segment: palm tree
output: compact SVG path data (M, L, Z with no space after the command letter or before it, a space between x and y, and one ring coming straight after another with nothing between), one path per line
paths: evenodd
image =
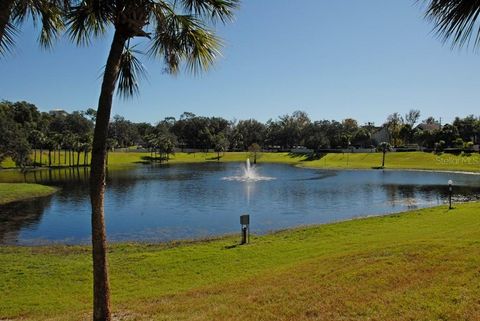
M473 36L473 43L475 47L480 46L480 26L477 19L480 17L480 1L475 0L427 0L426 18L432 20L435 25L435 29L445 42L451 40L453 46L457 46L461 47L470 44Z
M219 53L220 41L209 28L208 23L225 22L232 17L239 0L114 0L110 1L100 0L82 0L71 7L67 18L68 32L71 38L79 44L88 43L91 38L101 35L110 27L114 29L114 34L104 71L97 112L92 151L90 181L90 192L92 211L92 246L94 289L94 307L93 316L94 320L111 320L109 283L106 250L106 234L104 220L105 167L108 127L111 111L113 95L116 87L120 96L127 97L138 93L138 78L144 70L136 55L140 53L130 42L135 38L147 38L150 43L148 52L151 56L163 58L168 72L175 73L179 70L180 65L184 61L188 70L197 71L208 69L212 64Z
M2 0L0 2L0 56L11 50L14 43L14 37L17 32L18 27L26 20L30 17L35 24L40 20L42 25L39 41L42 46L47 48L52 45L53 40L57 38L64 25L62 17L65 9L68 6L69 0Z
M383 155L382 156L382 164L381 168L384 168L385 164L385 158L387 151L389 151L391 146L390 145L389 143L385 142L381 142L378 146L380 150L381 150Z

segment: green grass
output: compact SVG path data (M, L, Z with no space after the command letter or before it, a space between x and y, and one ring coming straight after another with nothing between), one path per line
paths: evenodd
M0 205L16 201L51 195L57 191L57 188L37 184L11 183L0 183Z
M228 237L216 240L173 245L113 244L109 254L114 311L119 320L407 320L479 320L480 316L480 221L478 217L480 203L460 204L450 211L444 206L381 217L375 217L313 227L301 228L253 238L251 244L237 247L238 237ZM89 246L5 247L0 247L0 319L29 320L87 320L91 309L91 265Z
M417 152L399 152L395 153L386 153L385 169L413 169L436 170L459 171L463 171L480 172L480 154L462 155L456 155L446 154L436 155L431 153ZM367 169L381 166L382 162L382 153L359 153L357 154L329 154L322 158L314 161L306 161L301 163L302 166L321 168L337 168Z
M400 152L396 153L387 153L385 169L414 169L437 170L459 171L480 172L480 154L477 153L469 155L454 155L448 154L436 155L431 153L417 152ZM272 163L280 163L291 164L305 167L335 169L371 169L381 166L382 157L382 153L335 153L325 155L319 159L311 160L304 155L295 155L287 153L261 153L257 162ZM128 168L137 164L149 162L150 153L126 152L111 152L109 155L109 168L114 169ZM169 163L173 164L180 163L184 163L217 162L217 153L178 153L171 156ZM243 152L227 152L220 156L220 162L244 162L250 153ZM1 164L3 168L14 168L13 162L8 159ZM61 155L61 162L54 163L55 166L64 166L63 157ZM43 156L44 164L47 158Z

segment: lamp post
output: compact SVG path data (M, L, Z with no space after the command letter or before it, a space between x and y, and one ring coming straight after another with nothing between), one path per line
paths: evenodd
M249 215L247 214L240 216L241 231L242 237L241 244L247 244L249 243L250 233L249 227L250 219Z
M448 180L449 197L449 208L451 211L452 207L452 196L453 186L453 182L452 180Z

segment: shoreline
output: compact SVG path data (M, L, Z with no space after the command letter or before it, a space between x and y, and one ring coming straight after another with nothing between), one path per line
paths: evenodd
M250 236L254 238L259 238L273 236L279 234L287 234L294 233L305 230L312 230L345 223L380 218L387 218L390 216L398 216L407 215L413 212L425 210L432 210L444 208L448 204L444 204L420 207L414 209L408 210L395 211L381 214L358 214L349 218L334 220L328 222L320 223L302 224L275 230L270 230L263 233L252 233ZM118 241L112 240L107 240L107 243L113 247L122 246L150 246L163 248L167 249L186 246L190 246L233 239L240 239L240 233L229 233L193 238L176 239L163 241L147 240L123 240ZM90 248L91 244L91 240L87 240L83 242L75 243L64 243L60 240L53 241L43 240L39 240L38 244L23 243L17 244L0 244L0 248L53 248ZM480 204L480 200L471 200L469 201L458 201L454 204Z
M30 183L0 183L0 206L11 204L11 203L25 201L38 198L45 197L52 195L59 191L61 189L58 187L54 187L40 184Z
M425 169L403 168L348 168L322 167L306 166L302 166L302 164L294 164L292 165L299 168L310 169L320 170L335 171L399 171L420 172L443 173L459 174L472 175L476 175L480 176L480 169L478 172L470 171L452 170L430 169Z

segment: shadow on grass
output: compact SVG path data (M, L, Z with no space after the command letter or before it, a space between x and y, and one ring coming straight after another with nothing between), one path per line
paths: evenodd
M165 157L159 157L145 156L141 156L141 161L137 161L133 163L140 164L144 164L157 163L155 162L162 163L168 163L168 161L169 159Z
M210 161L219 161L224 157L222 156L213 156L215 157L211 157L205 158L205 160Z
M289 154L288 152L288 156L292 158L303 158L299 161L304 162L313 161L322 159L323 158L328 154L326 153L294 153L290 152Z

